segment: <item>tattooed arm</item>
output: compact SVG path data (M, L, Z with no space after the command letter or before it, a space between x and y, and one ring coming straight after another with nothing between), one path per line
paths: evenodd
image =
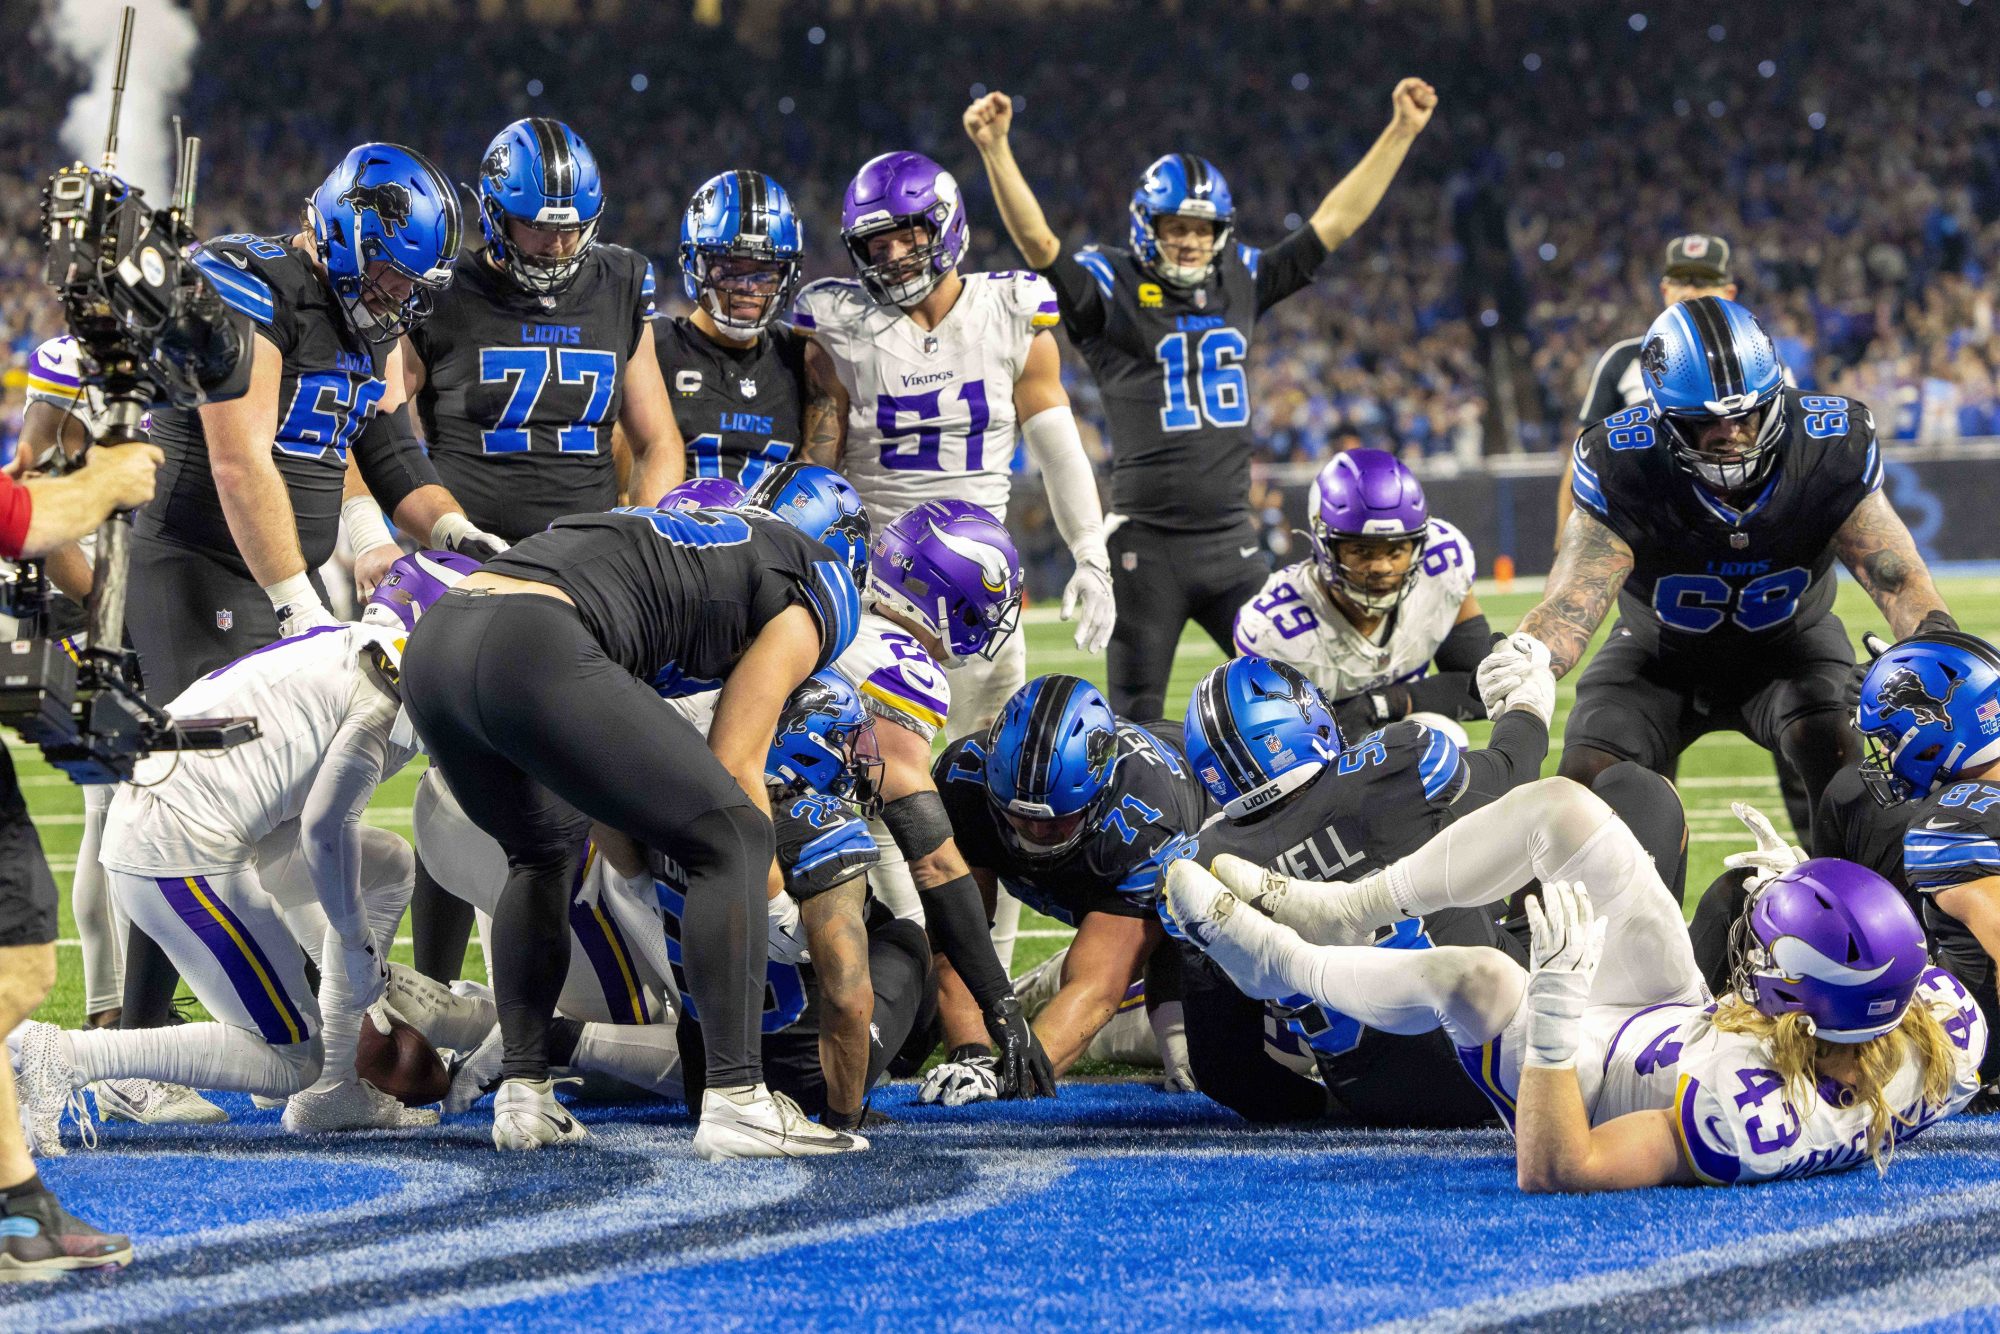
M805 347L807 401L804 411L805 439L801 453L806 460L838 471L843 461L849 403L847 392L840 382L830 357L816 342L808 340Z
M1596 516L1581 507L1575 509L1562 530L1560 547L1541 602L1516 627L1549 645L1553 673L1560 678L1577 664L1634 566L1631 548Z
M1884 493L1877 489L1855 507L1833 538L1833 551L1875 602L1898 640L1911 634L1930 613L1949 614L1907 529Z

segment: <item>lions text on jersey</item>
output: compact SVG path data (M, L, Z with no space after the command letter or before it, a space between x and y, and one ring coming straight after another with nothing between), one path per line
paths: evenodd
M1420 574L1409 594L1380 625L1374 638L1362 635L1335 604L1310 559L1276 572L1236 619L1234 637L1238 653L1282 661L1298 669L1332 701L1344 700L1390 684L1421 678L1456 623L1475 576L1474 554L1468 540L1450 524L1433 518L1420 561Z
M925 500L948 497L968 499L1004 516L1018 434L1013 394L1035 335L1059 322L1057 300L1047 282L1031 272L966 273L958 300L934 330L924 330L897 308L876 303L855 280L825 278L800 293L794 318L797 327L813 336L830 358L850 399L844 471L865 502L877 528Z

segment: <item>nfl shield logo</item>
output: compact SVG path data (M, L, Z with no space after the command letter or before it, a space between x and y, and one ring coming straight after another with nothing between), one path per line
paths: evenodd
M1730 544L1733 549L1742 549L1748 546L1748 535L1740 531L1730 533Z
M1262 740L1267 750L1275 756L1283 746L1281 739L1274 735L1266 735Z
M746 376L739 379L739 390L744 398L754 398L757 393L756 381L752 378Z
M1207 294L1205 288L1196 289L1193 295L1194 304L1199 308L1205 308L1207 301Z
M233 627L233 611L229 609L218 609L215 614L215 622L218 629L224 631L230 631Z
M926 335L923 344L923 350L926 355L935 355L941 346L937 337L933 335Z

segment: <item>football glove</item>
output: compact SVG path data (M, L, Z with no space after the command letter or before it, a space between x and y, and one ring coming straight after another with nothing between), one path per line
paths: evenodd
M1730 854L1724 858L1724 866L1733 869L1747 869L1752 872L1745 882L1746 890L1755 890L1768 880L1793 868L1807 859L1805 849L1787 843L1775 830L1769 819L1748 803L1737 801L1731 803L1731 810L1753 835L1757 846L1753 851Z
M1890 643L1873 631L1866 631L1861 638L1865 657L1856 664L1850 675L1844 694L1844 709L1851 717L1858 712L1863 684L1867 674L1877 659L1891 647Z
M797 903L789 893L781 892L767 902L768 920L769 958L773 963L795 964L809 960L806 935Z
M1517 631L1495 645L1477 669L1475 681L1489 716L1497 720L1504 712L1514 708L1525 708L1547 725L1552 718L1555 699L1555 683L1548 646L1532 635Z
M1332 710L1344 744L1351 744L1407 714L1409 701L1407 688L1390 686L1343 700L1333 706ZM1403 706L1400 712L1396 709L1399 703Z
M384 960L371 939L352 944L344 941L339 942L337 962L346 983L348 1003L355 1009L366 1010L383 1001L388 986L388 969Z
M508 549L509 544L499 537L476 528L463 513L453 512L444 515L435 522L431 535L432 548L447 550L483 563L492 559Z
M1000 1095L1007 1098L1055 1097L1055 1076L1051 1062L1032 1030L1018 999L1009 993L985 1014L985 1023L999 1049L998 1068Z
M942 1103L945 1107L956 1107L975 1102L995 1100L1002 1096L997 1060L989 1050L975 1043L953 1049L948 1060L933 1068L921 1082L918 1095L920 1103L927 1105Z
M1573 1067L1581 1029L1581 1017L1602 956L1607 920L1596 916L1587 892L1579 882L1544 881L1539 896L1529 896L1525 905L1531 931L1525 1066L1537 1068Z
M1103 651L1112 634L1116 619L1116 612L1109 568L1095 564L1079 563L1063 594L1060 614L1063 621L1078 620L1073 642L1078 650L1093 655Z

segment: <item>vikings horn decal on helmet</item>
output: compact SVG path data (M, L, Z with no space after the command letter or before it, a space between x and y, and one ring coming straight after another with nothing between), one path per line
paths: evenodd
M951 666L975 655L992 660L1017 625L1022 594L1022 578L1018 554L1006 527L989 511L967 500L942 499L925 502L892 520L876 538L872 552L870 594L876 602L908 618L937 640L944 665Z

